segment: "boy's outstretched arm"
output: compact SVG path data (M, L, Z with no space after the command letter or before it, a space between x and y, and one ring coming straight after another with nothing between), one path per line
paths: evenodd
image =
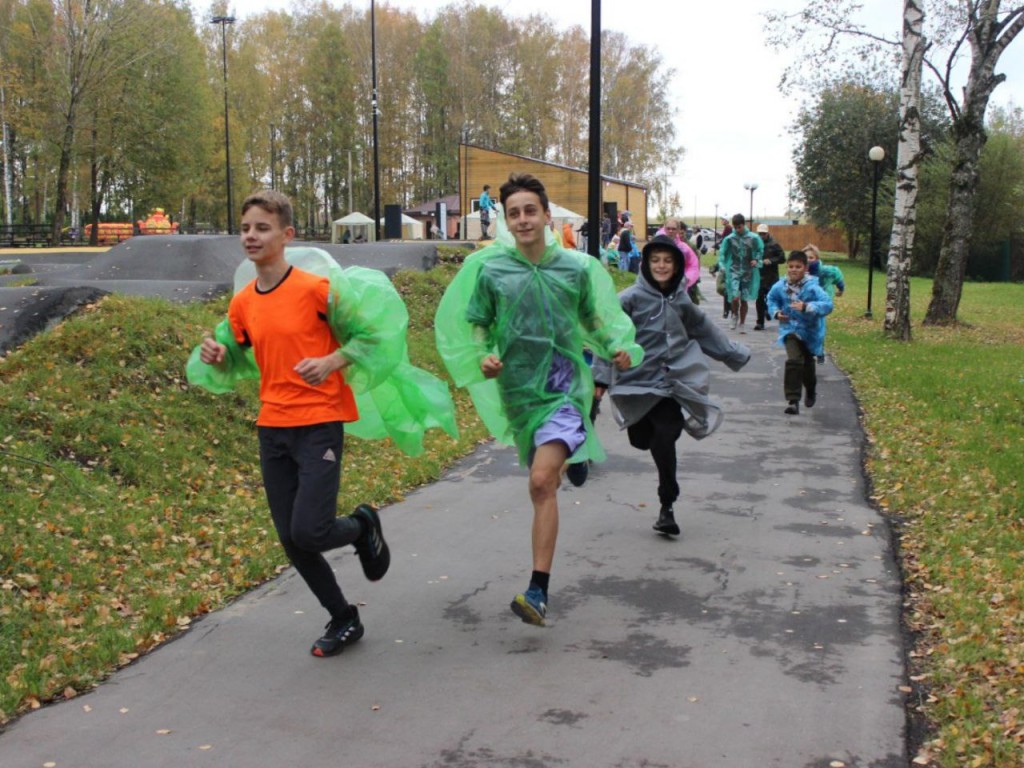
M333 373L347 367L352 363L341 353L340 349L325 356L313 358L305 358L295 365L294 369L306 383L315 386L319 386Z
M629 352L620 349L616 351L613 356L612 361L619 370L627 370L633 366L632 358Z
M186 364L186 378L191 385L201 387L216 394L224 393L232 391L237 381L245 379L258 379L260 374L249 346L239 344L233 333L229 320L225 318L217 327L212 334L207 336L193 350Z
M225 363L227 349L226 346L218 342L211 336L206 336L201 343L199 352L201 362L208 365L214 365L220 367Z
M497 356L493 354L488 354L481 360L480 365L481 372L485 378L490 379L496 378L500 373L504 365Z

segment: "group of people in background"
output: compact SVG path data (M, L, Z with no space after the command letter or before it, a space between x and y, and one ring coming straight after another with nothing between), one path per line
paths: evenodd
M793 416L799 413L801 401L806 408L813 407L817 400L817 380L816 365L824 362L825 318L833 309L834 295L842 296L845 286L840 268L822 264L818 247L812 244L786 254L772 236L766 223L758 225L756 236L750 233L742 213L732 217L731 231L722 241L715 266L723 295L723 318L731 318L730 328L745 334L749 303L754 300L756 309L755 331L764 331L769 320L779 321L778 342L787 350L783 387L786 403L785 412ZM779 267L786 264L786 276L780 279Z

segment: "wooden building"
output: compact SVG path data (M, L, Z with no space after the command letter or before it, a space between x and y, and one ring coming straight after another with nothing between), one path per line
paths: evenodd
M589 212L589 175L587 171L468 144L460 144L459 151L460 172L459 189L459 209L468 213L475 213L484 184L491 184L491 197L498 201L500 187L513 172L527 172L539 178L545 187L550 201L586 217ZM616 211L629 211L637 233L644 233L647 228L647 188L639 184L602 176L602 210L614 203Z

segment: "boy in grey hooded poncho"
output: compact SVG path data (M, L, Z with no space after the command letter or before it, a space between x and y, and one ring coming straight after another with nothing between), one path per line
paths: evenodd
M673 505L680 493L676 475L676 442L684 430L696 439L707 437L721 424L722 412L718 404L709 398L710 380L709 358L722 362L736 372L750 360L750 348L731 340L690 299L683 284L683 255L670 237L656 235L643 249L640 271L635 284L619 294L621 306L637 327L636 340L644 349L644 360L639 366L625 371L614 370L606 360L596 360L594 368L595 394L609 390L616 412L616 420L628 433L631 445L652 454L659 476L658 494L661 507L654 530L665 535L678 535L680 530L674 518Z

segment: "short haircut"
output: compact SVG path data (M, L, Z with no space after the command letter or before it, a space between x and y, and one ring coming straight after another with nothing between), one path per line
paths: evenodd
M678 219L674 218L667 218L662 227L667 228L672 224L676 229L680 228L680 224Z
M740 212L732 216L732 222L733 226L744 225L746 220L744 216Z
M803 249L803 253L812 252L820 261L820 250L816 245L812 244L807 244Z
M263 189L251 194L243 201L241 211L243 216L251 208L255 206L277 216L281 227L285 228L293 226L293 207L289 198L284 194L275 190Z
M787 262L792 261L796 261L800 262L806 266L808 262L807 256L805 252L800 250L793 250L788 254Z
M648 259L656 253L666 253L671 255L674 264L678 267L680 264L680 257L678 249L665 244L653 244L647 247L648 255Z
M491 188L489 184L487 184L483 185L483 191L487 191Z
M521 191L533 192L539 196L542 205L542 209L546 212L550 210L549 200L543 183L533 175L526 173L517 174L511 173L507 182L500 187L500 200L503 207L510 196Z

